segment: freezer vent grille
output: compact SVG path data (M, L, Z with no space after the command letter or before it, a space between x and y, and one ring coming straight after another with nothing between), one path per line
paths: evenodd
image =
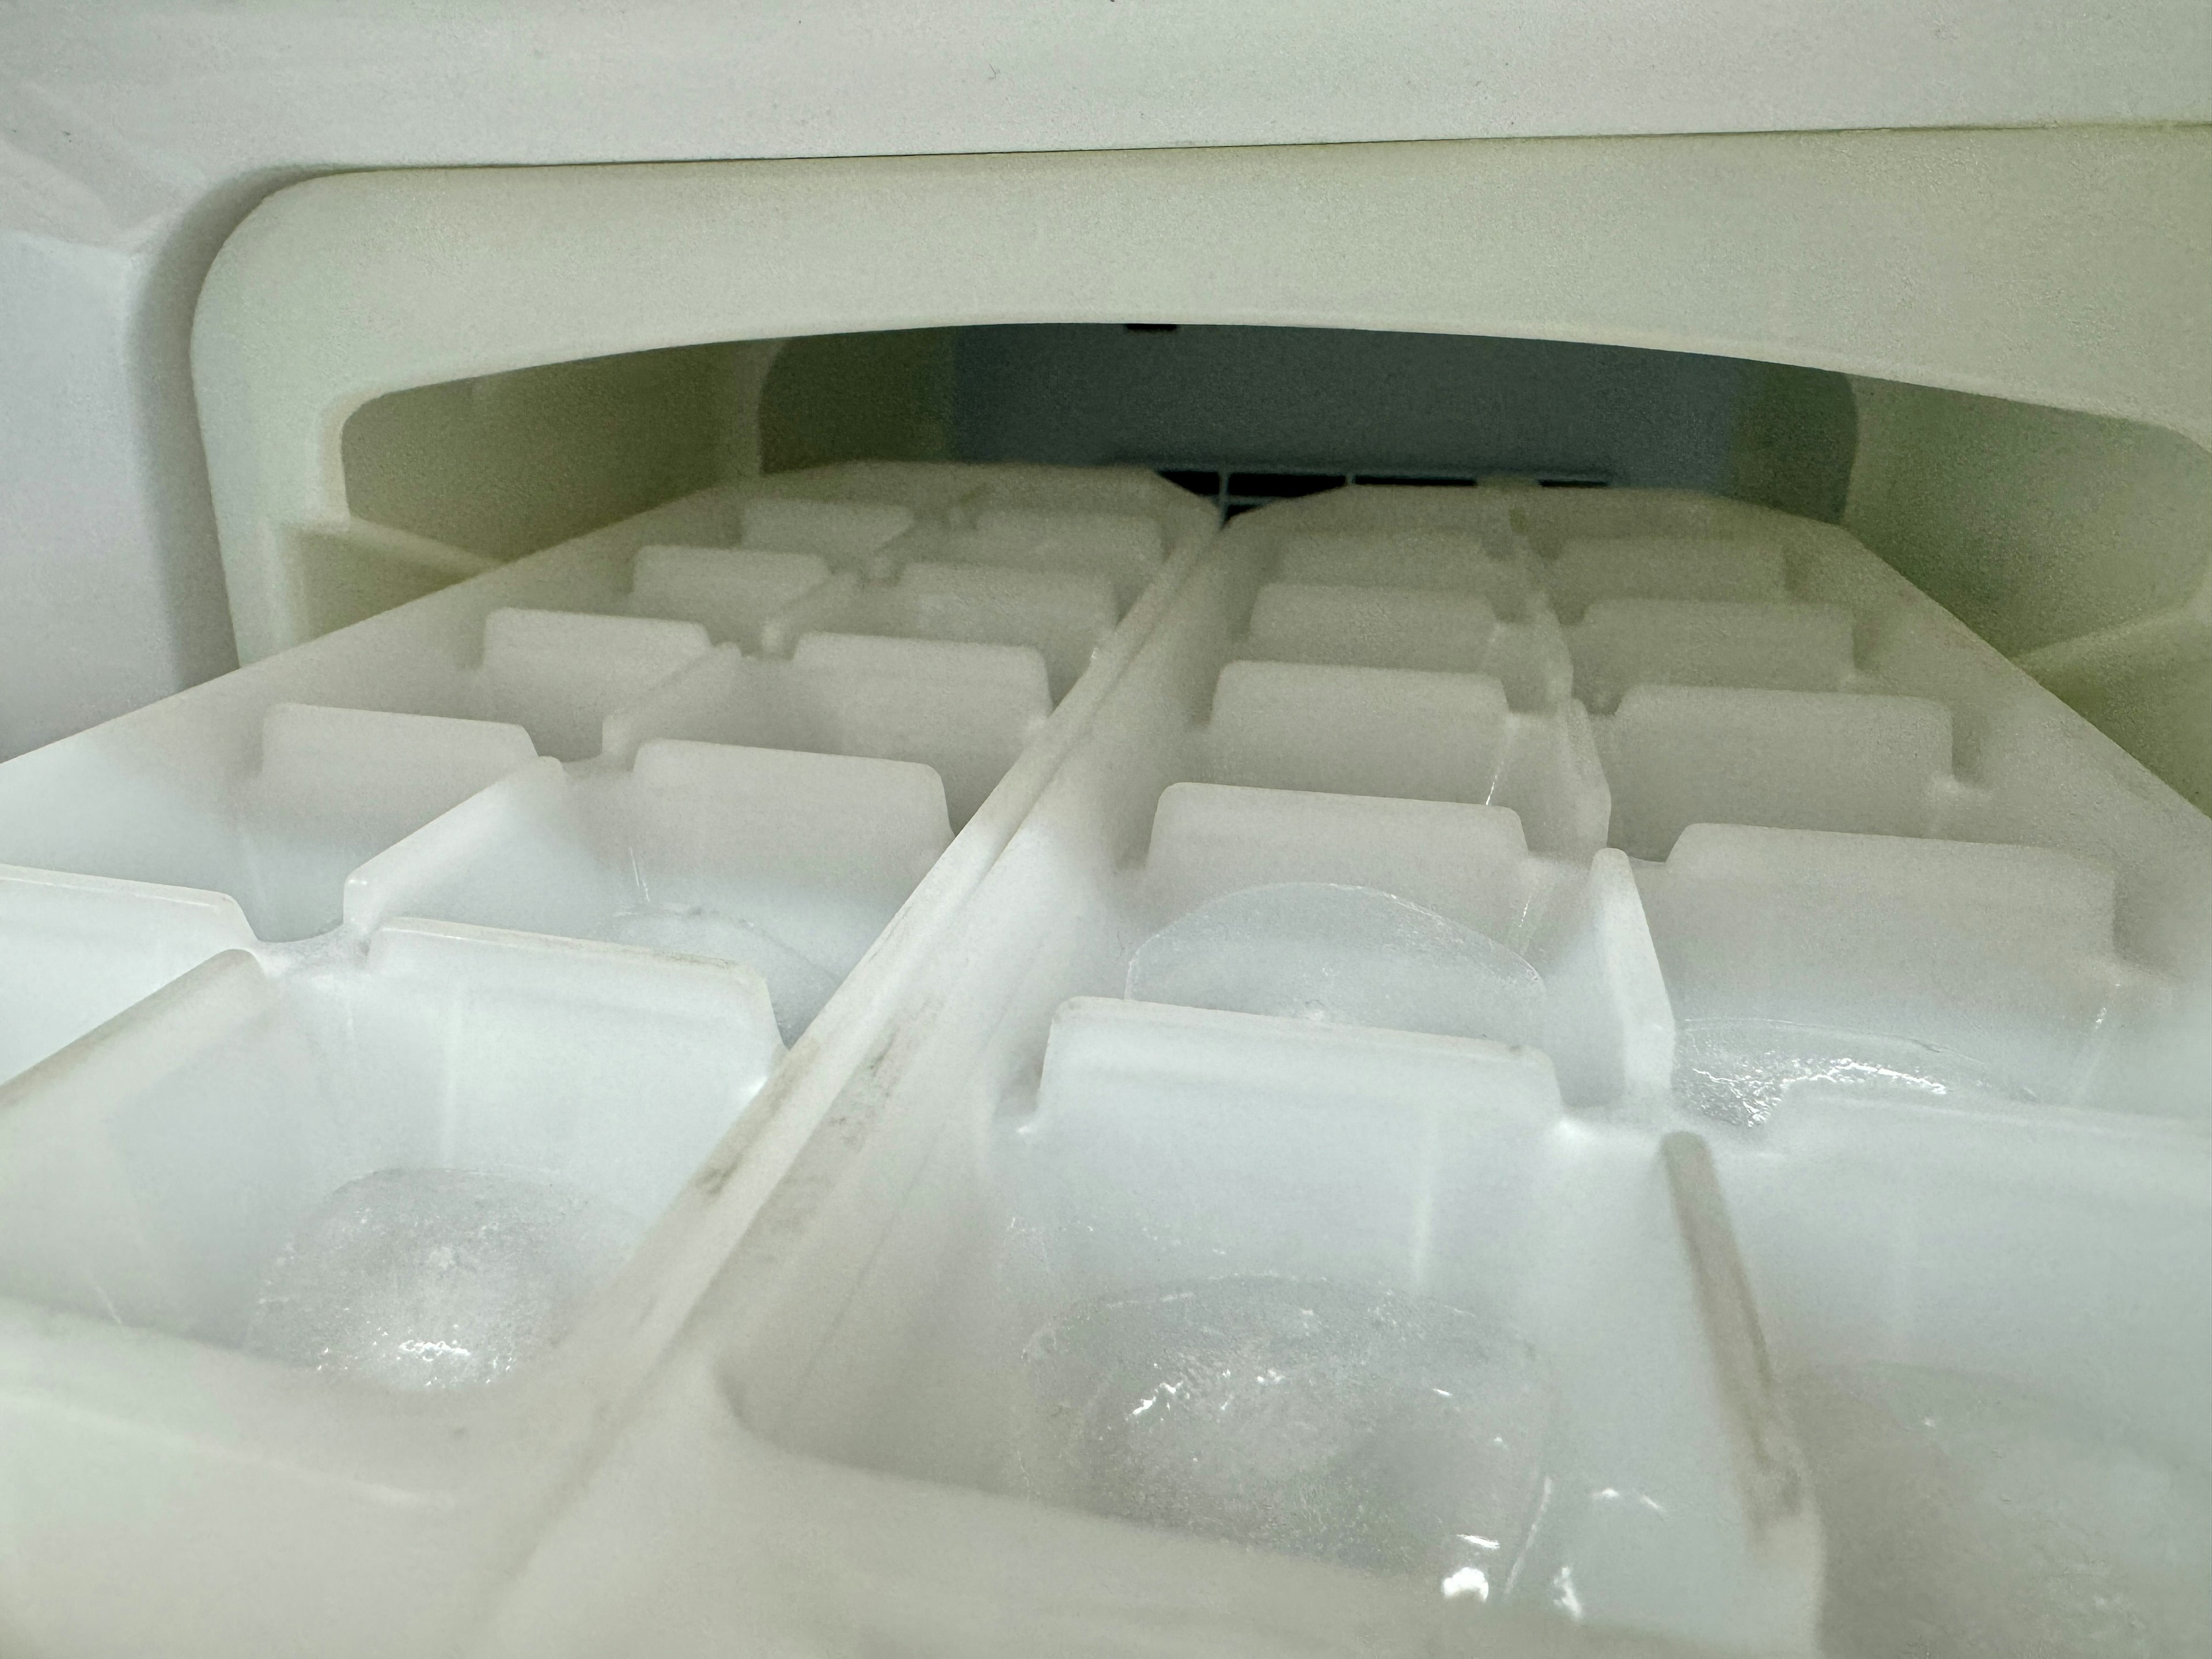
M1499 479L1503 471L1425 471L1416 473L1311 470L1205 464L1147 464L1168 482L1216 502L1225 519L1279 501L1314 495L1353 483L1368 485L1462 487ZM1601 488L1612 480L1589 473L1562 470L1535 472L1533 482L1546 487ZM1516 479L1530 478L1528 472L1510 473Z

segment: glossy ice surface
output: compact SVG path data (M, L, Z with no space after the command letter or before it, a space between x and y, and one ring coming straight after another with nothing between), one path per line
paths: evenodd
M1024 1489L1037 1497L1137 1522L1387 1572L1432 1575L1453 1594L1503 1591L1533 1519L1552 1393L1528 1346L1489 1322L1444 1304L1326 1284L1232 1278L1099 1300L1073 1310L1039 1331L1024 1350L1030 1401L1018 1453Z
M477 1170L385 1170L346 1184L305 1220L270 1267L257 1297L245 1344L250 1352L394 1389L441 1389L491 1382L540 1353L563 1333L580 1303L627 1255L638 1224L580 1189L560 1182Z

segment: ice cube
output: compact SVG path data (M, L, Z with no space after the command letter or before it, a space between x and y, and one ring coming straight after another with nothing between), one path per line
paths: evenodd
M440 1389L489 1382L544 1350L564 1332L581 1300L618 1267L641 1230L634 1222L585 1192L559 1182L474 1170L390 1168L349 1182L307 1217L265 1273L244 1346L268 1358L398 1389Z
M796 1042L841 981L841 978L750 921L701 907L655 906L621 913L614 918L609 934L615 941L672 952L706 957L749 965L760 972L766 984L782 1039L787 1045Z
M1022 1486L1038 1498L1140 1522L1392 1573L1420 1573L1462 1595L1476 1581L1502 1586L1532 1524L1552 1393L1531 1350L1492 1323L1440 1302L1288 1279L1237 1278L1178 1285L1083 1304L1036 1333L1024 1351L1028 1396L1015 1448Z
M2033 1095L1971 1058L1915 1041L1758 1019L1684 1021L1678 1028L1673 1086L1677 1102L1691 1111L1741 1128L1764 1124L1792 1094L1811 1089L1913 1094L1932 1098L2033 1101Z
M1329 884L1290 883L1243 889L1200 905L1145 941L1132 957L1125 988L1130 999L1529 1044L1541 1040L1545 988L1528 963L1493 939L1379 889Z

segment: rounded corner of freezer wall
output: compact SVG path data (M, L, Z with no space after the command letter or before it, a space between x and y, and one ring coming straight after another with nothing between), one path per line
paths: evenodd
M372 392L336 402L315 384L315 325L295 321L299 295L342 213L331 210L357 191L358 173L315 176L282 185L249 210L217 249L195 303L189 345L192 391L216 521L219 551L240 661L251 662L306 638L286 567L284 524L344 520L346 498L335 442L346 418Z
M1814 132L1343 147L1323 166L1296 147L337 173L281 188L248 215L216 258L195 320L194 374L234 613L248 657L303 639L279 529L344 517L339 431L354 408L383 392L539 363L714 340L1104 313L1333 325L1568 337L1796 363L2130 415L2201 437L2212 431L2207 301L2194 275L2199 216L2186 199L2212 165L2201 129ZM1342 228L1310 250L1280 228L1318 213ZM2104 236L2054 240L2044 228L2060 214L2093 217ZM636 279L610 308L606 270L622 260ZM979 290L970 246L1004 243ZM1777 239L1777 204L1818 234ZM1901 312L1884 297L1905 286L1924 302ZM642 234L666 257L630 258Z

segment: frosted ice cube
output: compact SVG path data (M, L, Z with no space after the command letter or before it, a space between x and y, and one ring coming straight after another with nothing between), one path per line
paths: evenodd
M1678 1026L1673 1085L1677 1103L1694 1112L1741 1127L1754 1127L1766 1121L1793 1092L1809 1088L1917 1094L1929 1097L2033 1101L2033 1095L1967 1056L1913 1041L1764 1020L1690 1020Z
M1022 1487L1036 1498L1135 1522L1387 1572L1431 1575L1452 1596L1501 1590L1532 1525L1552 1394L1532 1351L1492 1323L1439 1302L1291 1280L1245 1278L1194 1283L1085 1303L1037 1332L1024 1350L1028 1396L1015 1450Z
M751 921L700 906L655 906L619 913L610 924L610 937L616 942L741 963L757 969L765 981L784 1043L796 1042L841 981L841 978Z
M1911 1367L1871 1366L1801 1378L1789 1390L1823 1513L1830 1553L1823 1627L1828 1650L1867 1659L2014 1659L2028 1654L2118 1659L2212 1653L2212 1483L2205 1471L2125 1443L2091 1422L1984 1378Z
M341 1188L303 1221L265 1274L243 1346L268 1358L399 1389L436 1389L487 1382L546 1348L564 1332L580 1301L619 1266L641 1229L614 1208L563 1182L472 1170L398 1169L378 1171Z
M1524 959L1484 934L1377 889L1328 884L1290 883L1243 889L1201 904L1143 942L1130 962L1125 992L1131 999L1528 1044L1541 1040L1545 993L1540 977Z

